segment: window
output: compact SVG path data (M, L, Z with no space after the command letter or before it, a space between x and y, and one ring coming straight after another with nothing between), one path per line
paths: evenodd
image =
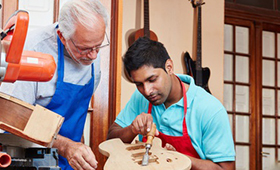
M228 112L230 122L233 132L234 139L236 147L236 169L250 170L250 152L252 149L252 145L250 141L252 134L250 130L252 127L252 114L254 114L250 108L251 85L250 73L251 63L251 58L252 58L250 46L250 24L238 25L233 22L227 22L224 27L224 85L224 99L223 103Z
M236 160L235 169L240 170L268 170L279 169L280 165L280 70L280 22L278 18L280 17L280 12L274 10L275 6L280 2L272 1L252 1L226 0L224 35L224 103L230 119L236 147ZM259 4L264 9L245 6L255 6Z

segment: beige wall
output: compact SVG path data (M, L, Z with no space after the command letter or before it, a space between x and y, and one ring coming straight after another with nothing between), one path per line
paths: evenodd
M150 29L154 31L158 37L158 41L162 42L165 46L175 65L175 73L183 73L182 54L187 50L191 55L192 51L193 9L189 0L149 0L150 14ZM204 0L205 3L202 7L202 67L210 67L211 73L209 85L212 94L222 102L223 98L223 49L224 7L224 0ZM127 39L131 32L143 27L143 0L123 0L123 39L122 56L128 48L128 44ZM124 107L135 89L135 85L128 82L122 76L121 85L121 109Z

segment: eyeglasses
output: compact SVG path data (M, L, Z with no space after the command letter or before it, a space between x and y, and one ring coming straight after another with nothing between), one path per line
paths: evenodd
M106 44L98 46L91 48L90 48L83 50L79 49L76 45L70 37L70 39L77 51L80 55L85 55L93 51L94 51L98 52L100 49L110 45L110 42L108 38L107 33L105 33L105 35L107 42Z

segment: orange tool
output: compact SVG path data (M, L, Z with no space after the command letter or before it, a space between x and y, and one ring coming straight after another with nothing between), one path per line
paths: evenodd
M142 166L147 166L149 162L149 150L151 149L152 145L156 130L156 124L154 123L153 122L151 130L148 132L147 137L146 146L145 144L146 151L144 155L143 156L142 162Z
M13 82L17 80L34 81L49 81L53 76L56 69L56 65L54 60L51 55L38 52L30 51L23 51L23 49L27 33L28 28L29 18L28 12L21 10L14 13L9 19L3 30L0 34L1 38L1 46L2 51L0 57L0 81Z

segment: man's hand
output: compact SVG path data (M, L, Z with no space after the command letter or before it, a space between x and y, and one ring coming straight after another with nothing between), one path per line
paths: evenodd
M72 142L69 142L67 147L65 151L65 156L67 159L72 168L75 169L80 170L78 169L92 170L97 168L97 162L95 158L95 156L89 147L81 143L70 141Z
M150 131L152 126L153 120L152 116L150 115L152 114L142 113L141 114L137 116L134 120L131 125L132 132L135 134L140 134L144 136Z
M147 134L151 129L153 121L151 114L143 113L141 113L141 114L137 116L131 124L132 125L126 126L128 127L122 128L121 126L114 122L110 127L108 131L107 141L109 139L115 138L119 138L125 143L131 143L134 138L139 134L146 136ZM159 132L156 129L156 133L155 135L157 136Z
M78 170L95 170L97 167L98 162L96 161L95 156L92 151L91 148L79 142L75 142L71 140L60 135L59 134L57 140L55 140L53 147L59 148L58 149L58 153L62 156L66 158L73 169Z
M174 148L171 144L167 143L166 144L164 148L168 150L175 151L176 151L175 146Z

